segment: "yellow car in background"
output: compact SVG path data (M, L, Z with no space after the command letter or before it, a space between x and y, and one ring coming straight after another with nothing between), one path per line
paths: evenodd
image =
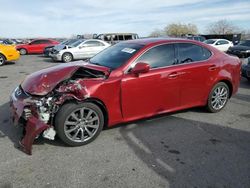
M16 50L15 46L11 45L6 45L0 44L0 66L4 65L5 63L9 61L13 61L18 60L20 56L19 51Z

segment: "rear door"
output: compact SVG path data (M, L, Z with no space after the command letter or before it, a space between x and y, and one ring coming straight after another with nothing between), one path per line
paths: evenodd
M138 58L133 64L134 65L139 62L143 62L149 64L151 68L149 72L141 74L137 76L131 73L124 74L121 83L121 89L122 109L124 118L128 120L136 119L142 117L150 116L156 114L169 110L176 108L180 105L180 78L176 75L178 71L178 66L173 65L176 63L175 54L175 49L173 44L165 44L154 47L150 49Z
M180 89L181 107L189 107L202 104L207 100L207 95L209 91L208 88L210 88L211 80L215 79L218 73L218 68L215 62L211 60L212 53L207 49L192 43L177 43L177 54L179 67L179 71L183 72L180 82L181 87Z

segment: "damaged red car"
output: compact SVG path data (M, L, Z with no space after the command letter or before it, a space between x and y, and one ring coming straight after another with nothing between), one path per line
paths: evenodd
M72 146L79 146L89 143L95 139L104 127L110 127L116 124L153 116L159 114L165 113L198 106L206 106L209 112L218 112L224 108L229 98L238 91L240 76L240 61L237 57L233 57L201 42L181 39L161 39L141 39L122 42L106 49L87 61L80 61L68 64L64 64L41 70L30 75L15 89L11 96L11 105L15 124L22 124L24 128L24 135L20 142L26 152L30 155L33 141L40 135L48 139L54 140L56 134L65 143Z

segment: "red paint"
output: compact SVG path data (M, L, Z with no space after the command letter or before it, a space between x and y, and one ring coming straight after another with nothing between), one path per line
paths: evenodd
M28 44L24 44L18 45L16 47L17 50L23 49L27 50L28 55L29 54L31 53L42 54L44 52L44 48L48 46L55 45L59 44L59 42L54 40L48 39L40 39L36 40L30 41L32 42ZM44 42L37 44L32 44L37 41L39 40L44 40Z
M107 78L80 79L76 82L70 85L64 86L60 86L57 90L64 94L58 99L57 104L62 104L68 99L74 99L79 101L90 100L90 99L102 102L107 110L108 118L108 126L112 126L118 123L126 122L155 115L179 110L197 106L206 106L209 93L215 84L221 81L227 82L232 90L232 94L236 93L238 89L240 80L240 59L230 56L206 44L195 41L176 39L146 39L127 42L135 42L146 45L138 52L126 63L117 69L110 72L109 68L83 63L82 61L53 67L39 71L29 76L22 84L22 88L27 92L34 95L45 95L52 91L60 82L71 77L74 72L80 67L84 67L97 70L104 72ZM212 56L206 61L175 65L167 67L150 70L143 63L137 66L136 71L127 74L126 71L136 58L137 58L148 49L160 44L174 43L183 42L196 44L204 47L208 49L212 52ZM34 130L39 130L41 125L36 119L28 126L34 126ZM19 103L14 110L21 111L23 107ZM35 131L27 137L33 137L33 133L38 133Z
M27 120L27 123L25 129L26 133L24 137L21 141L20 144L22 148L24 151L25 152L30 155L32 154L32 145L37 135L38 135L48 128L50 126L44 123L35 117L33 116Z

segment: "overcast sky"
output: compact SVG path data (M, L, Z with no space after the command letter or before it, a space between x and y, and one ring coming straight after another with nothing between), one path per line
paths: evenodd
M146 36L155 29L160 29L173 22L186 23L193 23L198 26L200 33L206 33L206 26L210 23L222 19L228 19L236 25L245 29L250 29L250 0L160 0L0 0L1 9L0 24L0 37L69 37L73 34L95 33L114 32L135 32L142 36Z

